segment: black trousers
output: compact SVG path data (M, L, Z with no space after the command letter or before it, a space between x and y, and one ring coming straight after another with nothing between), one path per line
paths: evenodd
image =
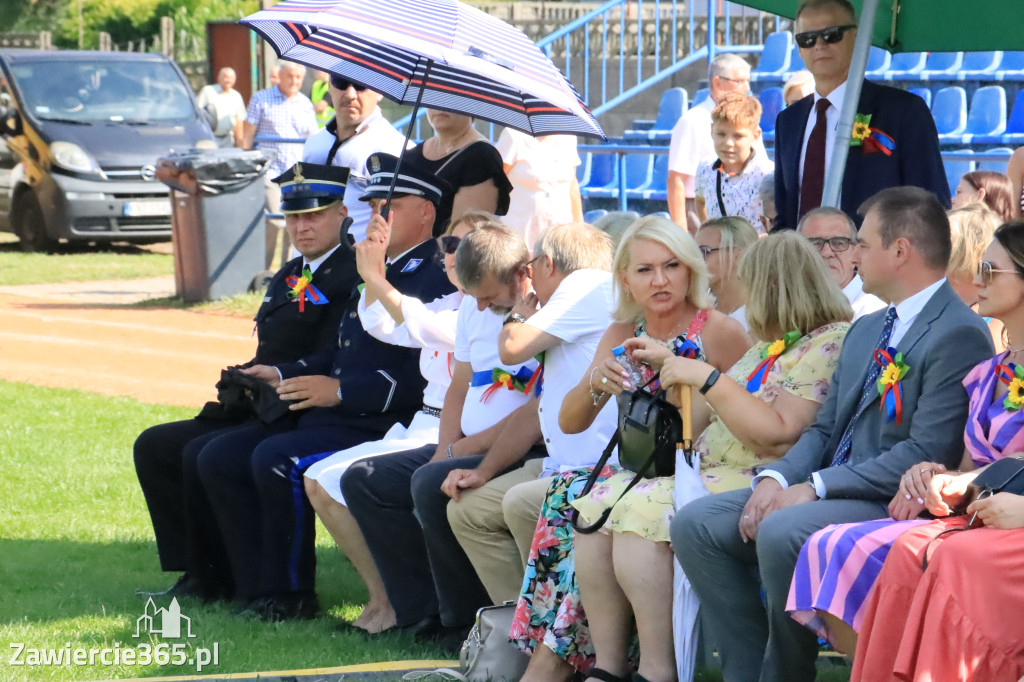
M211 504L229 561L238 599L243 600L287 592L310 592L315 588L315 516L304 492L303 473L309 466L332 453L383 436L379 430L369 431L339 425L302 427L300 419L298 428L270 433L259 426L247 426L220 434L205 443L197 457L198 475Z
M342 491L351 512L359 525L383 580L399 626L412 624L429 617L439 616L445 627L467 627L472 625L477 610L491 602L473 567L449 526L446 509L449 499L439 488L451 469L474 468L483 459L479 455L429 463L437 447L431 444L422 448L364 459L351 465L341 479Z

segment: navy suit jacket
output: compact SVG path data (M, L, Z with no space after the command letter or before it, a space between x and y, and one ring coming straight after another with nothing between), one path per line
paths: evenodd
M896 142L891 157L879 152L865 154L863 147L853 147L849 150L839 207L860 225L861 217L856 214L860 204L881 190L897 186L917 186L933 192L948 210L950 206L950 194L939 149L938 137L933 118L923 99L912 93L864 80L856 113L871 115L870 126L886 133ZM804 134L813 108L814 98L813 94L780 111L776 124L775 159L775 192L777 216L774 225L775 229L795 228L798 221L800 177L799 172Z

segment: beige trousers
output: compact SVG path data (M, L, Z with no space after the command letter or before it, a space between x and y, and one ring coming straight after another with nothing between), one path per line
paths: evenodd
M542 470L543 459L537 458L529 461L520 468L493 479L479 488L463 493L461 502L449 501L447 508L447 515L452 529L475 569L494 604L517 598L521 588L530 547L541 508L552 477L538 478Z
M265 268L271 270L278 246L281 245L281 265L288 261L288 255L290 244L285 232L285 221L279 218L265 220L266 233L265 252ZM281 213L281 190L279 185L273 182L265 174L264 179L266 191L266 206L268 213ZM280 244L283 237L284 243Z

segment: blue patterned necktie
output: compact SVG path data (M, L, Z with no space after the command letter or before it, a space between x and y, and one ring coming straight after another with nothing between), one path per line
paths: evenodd
M840 466L848 460L852 448L853 432L858 419L867 407L878 395L876 383L882 368L874 359L874 353L872 350L872 356L867 374L862 389L860 401L844 432L831 462L831 466ZM889 306L883 326L875 349L887 349L897 315L895 306Z

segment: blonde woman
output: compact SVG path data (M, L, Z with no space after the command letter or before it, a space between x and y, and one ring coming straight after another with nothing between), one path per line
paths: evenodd
M995 231L1000 226L1000 217L982 203L972 203L948 212L951 231L952 248L946 275L948 281L961 300L977 312L981 285L976 279L979 263L983 260L984 251L991 242ZM996 318L986 318L997 352L1006 349L1002 323Z
M737 217L726 217L707 221L700 226L695 238L709 274L709 287L716 300L716 309L738 321L744 328L748 329L744 306L746 293L737 276L737 267L744 250L758 240L758 234L755 228L745 219Z

